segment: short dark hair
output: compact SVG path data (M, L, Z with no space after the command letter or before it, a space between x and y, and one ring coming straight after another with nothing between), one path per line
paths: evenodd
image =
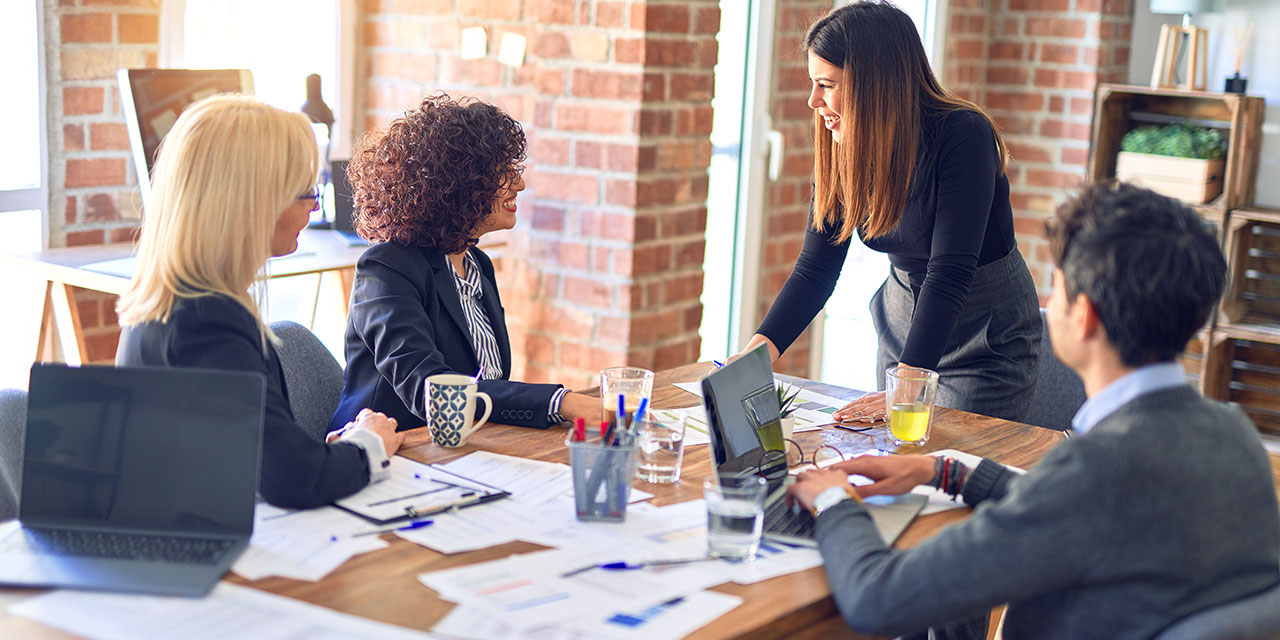
M455 100L442 93L425 98L419 106L393 121L385 131L370 134L361 142L346 170L357 210L353 221L356 231L369 241L434 247L447 254L461 253L474 243L479 227L492 212L495 197L519 176L526 153L526 138L519 123L495 106L472 99Z
M1226 263L1210 226L1186 205L1148 190L1122 183L1090 185L1057 208L1055 218L1045 223L1055 265L1063 271L1065 291L1070 300L1083 292L1096 309L1110 341L1127 367L1173 360L1205 322L1222 293L1226 279Z

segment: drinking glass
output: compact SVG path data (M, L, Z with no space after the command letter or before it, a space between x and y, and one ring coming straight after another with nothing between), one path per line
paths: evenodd
M764 510L763 504L766 492L766 480L758 475L738 476L722 476L704 481L704 492L708 513L708 540L709 554L730 559L754 559L759 547L762 533Z
M636 478L651 483L675 484L679 482L684 448L684 438L687 415L683 412L678 412L672 417L663 417L660 421L654 418L646 417L636 424L637 450L637 467Z
M600 372L600 383L602 406L602 422L615 422L619 395L625 397L625 410L629 416L633 416L642 398L651 398L653 385L654 373L646 369L634 367L616 367L604 369Z
M897 447L904 444L917 445L926 442L929 438L939 374L931 370L920 368L895 366L886 370L886 408L889 418L889 430Z

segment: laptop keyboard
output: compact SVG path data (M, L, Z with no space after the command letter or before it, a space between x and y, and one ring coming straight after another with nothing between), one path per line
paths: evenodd
M794 512L785 499L774 500L767 508L764 519L764 533L784 535L800 538L812 539L815 531L815 520L807 510L801 509Z
M25 543L20 529L2 542L5 551L17 551L26 548L36 552L54 555L159 561L174 563L211 565L217 563L235 544L235 540L189 538L106 532L26 528Z

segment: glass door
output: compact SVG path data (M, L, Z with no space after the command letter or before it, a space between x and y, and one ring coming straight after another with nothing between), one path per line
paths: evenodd
M769 146L781 142L772 130L768 114L769 98L772 83L773 31L776 0L721 0L721 24L718 36L719 52L715 75L714 119L711 137L713 152L711 163L702 303L701 360L721 359L738 350L755 329L752 311L756 308L761 237L760 230Z

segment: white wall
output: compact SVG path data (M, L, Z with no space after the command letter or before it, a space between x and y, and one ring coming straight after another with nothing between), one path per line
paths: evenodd
M1209 30L1208 76L1207 87L1208 91L1222 91L1224 80L1234 72L1234 40L1236 31L1252 20L1254 24L1254 34L1241 66L1241 75L1248 77L1248 94L1266 97L1267 105L1255 200L1260 205L1280 208L1280 75L1277 71L1277 63L1280 59L1280 0L1227 0L1225 13L1193 16L1192 23ZM1149 84L1161 24L1180 24L1181 16L1150 13L1148 0L1135 0L1129 83L1143 85Z

